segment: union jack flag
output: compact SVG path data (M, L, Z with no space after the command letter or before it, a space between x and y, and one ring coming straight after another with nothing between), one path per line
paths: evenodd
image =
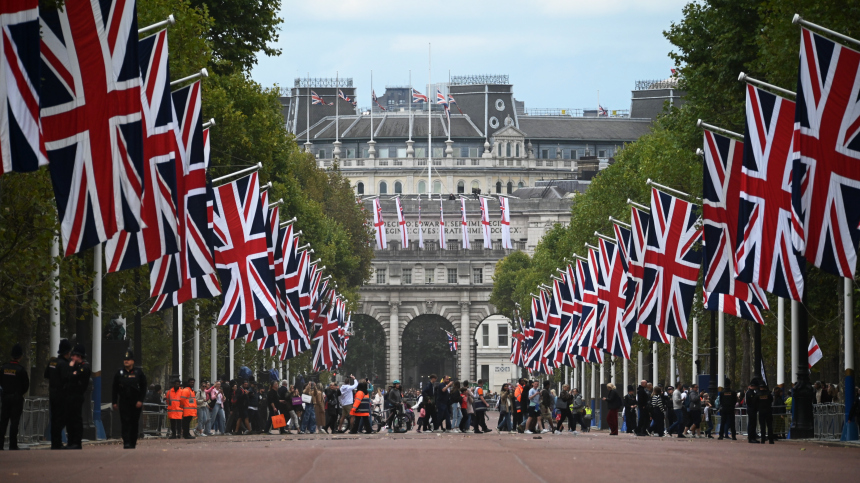
M628 324L633 323L638 334L648 340L656 342L669 343L669 339L662 327L642 323L640 316L642 297L643 280L645 273L645 253L648 237L652 222L651 214L644 210L631 206L631 234L627 252L628 268L628 295L625 308L625 319Z
M254 322L264 318L276 316L277 307L275 297L275 276L269 265L266 226L260 194L257 172L216 188L214 218L216 241L215 261L219 276L225 287L224 301L217 320L218 325L251 324L251 330L256 329Z
M347 102L351 102L351 99L347 96L344 94L342 90L338 89L338 97L342 99Z
M386 111L386 108L381 105L378 101L377 97L374 90L372 90L372 100L378 107L381 111Z
M452 352L458 350L458 341L457 337L453 334L447 331L445 331L445 332L447 336L449 346L449 350Z
M279 227L279 208L277 204L269 209L269 193L267 189L261 193L261 204L266 222L265 226L269 267L275 277L274 292L275 296L276 312L275 316L262 318L259 322L259 326L245 338L247 342L258 341L258 350L278 346L276 334L279 326L281 292L278 283L278 275L282 270L283 263L281 259L281 267L278 268L276 250L278 245Z
M489 214L489 210L487 204L487 198L481 197L479 198L481 210L481 222L483 237L483 247L486 249L492 249L492 244L490 228Z
M574 292L573 281L568 274L573 271L569 265L566 271L561 274L561 281L557 281L557 301L560 318L558 347L554 365L559 368L563 366L575 367L575 363L572 356L576 353L571 350L571 344L573 340L574 325L573 321L574 307Z
M326 103L322 97L318 95L315 91L311 90L311 97L312 105L326 105Z
M448 103L451 104L457 104L455 100L451 94L449 93L447 97L448 97Z
M387 248L387 241L381 207L379 199L377 198L373 199L374 210L374 228L377 245L377 249L381 250Z
M532 372L538 372L545 368L544 351L548 341L549 333L549 327L546 320L546 314L542 292L539 297L532 297L531 311L532 315L530 327L532 334L529 349L525 363L525 367L529 368Z
M559 352L561 321L561 315L559 299L561 296L557 293L559 289L557 280L553 280L554 283L550 294L542 293L545 305L547 307L546 314L547 325L549 330L544 349L543 359L548 367L557 367L556 362Z
M437 99L436 103L440 105L443 105L447 110L448 106L448 103L445 95L441 93L441 92L437 87Z
M703 209L704 219L703 235L704 257L704 284L703 288L706 292L730 295L749 305L747 312L756 313L767 306L766 295L757 285L736 281L734 269L737 265L735 257L734 243L737 238L738 216L740 201L740 184L743 144L715 133L705 130L704 135L705 158L704 181L704 205ZM759 313L752 321L762 319Z
M176 164L176 185L180 247L179 253L162 257L151 264L150 271L151 296L158 297L152 311L172 306L163 304L176 297L159 297L179 291L183 292L179 299L190 296L193 290L197 295L192 298L203 298L218 295L220 290L211 291L217 284L211 284L215 278L213 218L214 193L206 179L209 157L209 136L202 128L201 111L201 85L199 81L171 93L175 138L175 148L179 155ZM189 281L202 276L205 283L194 288L183 289Z
M43 135L60 219L63 242L67 256L106 241L122 229L132 233L141 229L140 206L145 185L141 117L141 84L138 51L136 2L132 0L70 1L61 9L41 11L42 96L40 100Z
M827 272L849 278L855 278L858 242L860 237L860 137L860 53L803 28L801 32L800 65L798 81L794 139L796 155L793 163L792 186L793 221L795 247L816 266Z
M502 245L504 249L513 249L510 233L510 215L509 198L500 195L499 199L500 203L501 217L500 221L502 234Z
M298 237L293 234L291 224L282 239L282 248L284 255L284 277L283 281L284 293L284 305L286 329L285 339L280 351L282 360L292 358L307 350L311 347L309 333L301 315L301 306L299 298L299 289L302 283L301 277L304 273L300 269L302 254L298 252L299 242Z
M598 265L599 277L598 296L600 324L604 332L602 340L602 349L618 357L630 359L630 339L624 325L624 314L626 305L627 287L627 276L620 247L615 243L599 238L599 261Z
M108 273L137 267L157 260L163 256L179 252L178 206L176 180L176 135L173 122L173 108L169 85L167 30L161 31L138 42L139 62L143 85L142 90L143 146L145 186L141 203L141 219L145 226L134 234L122 229L106 243L105 256Z
M694 247L701 236L701 230L696 226L698 221L695 213L698 207L693 204L652 188L651 199L651 211L652 221L648 234L644 260L644 273L642 295L642 303L640 307L640 323L657 327L669 335L686 339L686 327L691 310L701 264L701 252Z
M409 240L407 231L405 218L400 197L399 196L395 199L398 219L398 225L400 232L401 244L403 249L407 249L409 245Z
M466 199L463 197L460 198L461 204L461 223L462 245L462 249L471 249L468 233L467 223L466 216Z
M637 283L630 277L630 252L632 241L632 229L617 223L613 223L613 228L619 252L621 262L626 282L625 302L624 304L622 326L627 338L628 343L632 341L637 328L636 295L636 289Z
M598 108L598 116L601 117L607 117L608 115L608 113L606 109L599 105Z
M597 255L593 249L588 249L589 255L588 261L577 260L576 286L579 297L577 301L579 306L580 320L576 346L583 348L599 348L599 334L598 289Z
M736 252L738 281L757 284L763 289L781 297L801 300L804 288L803 271L803 260L792 245L791 196L792 141L794 132L795 103L748 84L746 95L746 122L742 169L740 173L740 200Z
M338 352L338 334L339 326L338 321L332 313L333 309L330 304L322 315L322 324L316 332L313 339L313 346L314 350L313 361L314 370L319 371L325 370L333 367L339 357Z
M34 171L48 162L43 143L39 109L41 85L39 52L40 46L40 33L38 0L0 1L0 149L0 176L9 171L25 172Z
M714 294L703 291L703 305L706 310L716 311L753 321L764 326L764 320L760 310L751 310L757 308L750 304L734 296L725 294Z
M221 294L221 287L215 271L213 255L215 239L213 222L214 204L214 191L210 182L205 180L205 173L209 165L210 155L209 128L202 131L203 143L203 165L195 164L188 177L183 176L182 162L176 164L176 171L185 202L179 205L181 242L180 253L163 257L150 265L150 281L152 294L157 297L150 312L155 312L165 308L177 306L192 299L211 298ZM205 201L205 225L201 225L201 205ZM205 182L205 191L201 193L195 185L201 181ZM179 287L173 291L161 292L166 287Z
M441 250L445 250L447 247L445 233L445 227L444 216L443 201L440 196L440 224L438 232L439 240L439 246Z
M523 367L523 361L522 363L523 353L524 336L522 333L514 331L512 332L511 345L511 349L510 362L514 364L519 367Z
M429 100L427 96L421 93L413 88L412 91L412 102L429 102Z

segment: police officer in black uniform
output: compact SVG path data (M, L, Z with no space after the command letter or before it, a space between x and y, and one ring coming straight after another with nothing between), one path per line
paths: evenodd
M71 343L66 339L61 339L58 350L58 357L50 359L44 373L45 380L49 381L49 395L51 446L52 450L63 450L62 433L63 428L66 424L64 403L63 398L63 383L61 375L62 368L70 363L70 353L72 349Z
M757 406L759 426L761 429L761 444L765 444L766 438L770 444L774 444L772 407L774 398L766 383L762 381L757 392Z
M18 427L24 404L24 394L29 390L29 378L27 372L19 362L23 354L22 346L16 343L11 352L11 361L0 367L0 388L2 388L2 410L0 410L0 450L2 450L5 442L5 434L10 421L12 426L9 430L9 450L18 450L17 441Z
M77 344L71 352L71 360L68 364L60 366L63 383L63 401L64 401L68 443L65 449L82 449L83 424L82 413L85 393L90 381L91 371L90 364L85 360L86 352L84 344Z
M724 387L720 395L720 412L721 416L719 440L729 437L729 430L731 430L732 440L736 440L735 409L737 402L737 395L731 388L731 381L726 377Z
M759 385L759 381L757 378L753 378L745 394L745 399L747 407L748 424L747 431L749 443L759 443L757 435L758 398L757 389Z
M112 388L112 403L114 410L119 410L124 449L134 449L138 438L139 428L139 421L147 388L147 381L145 375L140 367L135 367L134 352L129 350L124 354L123 368L119 369L114 377Z

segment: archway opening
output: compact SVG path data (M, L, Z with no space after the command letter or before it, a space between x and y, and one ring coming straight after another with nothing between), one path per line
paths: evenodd
M435 374L440 377L447 375L457 378L457 352L468 349L460 346L457 351L450 351L448 337L446 331L458 338L458 345L461 338L456 332L452 323L442 316L431 314L425 314L417 317L408 323L403 331L401 348L402 358L402 383L405 388L420 389L429 379L429 374Z
M360 379L369 378L376 385L382 384L388 381L386 358L386 336L382 324L372 317L364 314L355 314L352 320L353 333L350 337L348 347L348 356L338 372L349 375L353 374Z

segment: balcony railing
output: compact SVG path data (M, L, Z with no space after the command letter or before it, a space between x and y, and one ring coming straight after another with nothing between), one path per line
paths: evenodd
M498 168L502 167L535 168L548 169L569 172L573 167L571 160L559 160L516 158L468 158L454 157L452 158L432 158L433 166L447 168L493 167ZM342 158L339 163L342 168L349 169L367 169L395 167L399 169L421 168L426 169L427 165L427 158ZM332 159L317 159L318 165L323 168L330 167L332 163Z

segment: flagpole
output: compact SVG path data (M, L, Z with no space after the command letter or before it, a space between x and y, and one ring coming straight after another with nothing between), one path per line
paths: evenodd
M409 84L410 90L408 95L409 101L409 131L408 135L409 137L408 141L412 141L411 135L412 133L412 109L413 93L413 89L411 81L411 70L409 70Z
M372 143L373 141L373 99L374 95L373 88L373 73L371 69L371 79L372 99L370 113L370 123L371 127L370 132L370 139Z
M306 151L310 153L310 140L309 136L310 130L310 109L311 99L310 90L309 71L306 78L307 80L306 88L307 98L306 114L307 118L306 127Z
M339 159L340 153L339 128L339 100L340 96L339 81L339 73L340 72L336 71L335 99L336 113L336 139L334 143L333 152L332 158Z
M432 58L432 47L430 43L428 43L428 74L427 99L426 103L428 108L428 181L428 200L432 195L432 175L431 171L432 167L432 109L429 102L430 96L429 92L431 80ZM440 198L441 196L441 189L440 191Z

